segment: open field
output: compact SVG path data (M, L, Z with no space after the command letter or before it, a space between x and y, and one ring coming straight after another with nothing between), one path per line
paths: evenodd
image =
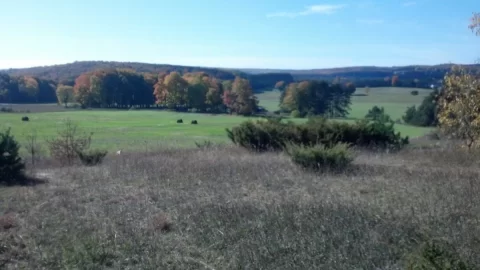
M370 88L369 95L367 96L352 96L352 104L350 113L348 117L352 119L361 119L367 114L368 110L375 106L385 107L385 110L394 120L402 118L407 108L413 105L420 105L423 99L432 92L428 89L391 87L380 87L376 88ZM279 109L279 102L280 92L275 90L257 94L259 101L259 105L263 106L270 111L274 111ZM365 88L358 88L355 94L365 94ZM409 93L414 90L419 91L419 95L414 96Z
M393 120L401 119L407 108L413 105L420 105L424 98L433 91L428 89L410 88L382 87L377 88L370 88L369 95L367 96L353 96L351 110L349 117L357 119L363 118L372 107L376 105L377 106L384 107L387 114L391 116ZM420 95L414 96L409 93L413 90L418 90ZM355 93L362 94L366 93L364 88L360 88Z
M123 149L128 150L153 150L167 146L182 147L195 147L195 143L207 140L217 143L229 143L224 128L230 128L250 118L225 115L218 115L183 113L151 110L130 111L106 110L68 110L54 104L28 105L10 105L14 110L21 111L29 110L30 122L20 122L21 114L0 113L0 128L11 127L13 133L22 144L26 142L26 137L31 134L36 133L40 142L48 138L53 138L65 119L71 119L87 132L94 132L93 146L113 150ZM363 117L371 107L375 105L384 106L387 112L395 119L400 118L406 107L420 103L424 96L428 94L428 90L421 90L420 96L410 96L411 89L397 88L372 88L369 96L353 96L352 115L346 120L340 120L349 122ZM276 105L278 108L279 92L273 91L264 93L259 95L260 105L266 106L270 110L275 110ZM396 129L403 134L412 137L417 137L426 134L430 129L397 124ZM200 124L194 125L190 124L190 120L197 120ZM177 124L176 119L183 119L185 124ZM300 122L306 119L292 119ZM363 89L359 89L358 93L363 93Z
M422 255L417 250L427 241L437 239L450 243L459 257L477 267L451 269L479 269L480 263L480 180L478 158L471 158L453 150L406 150L398 154L380 155L361 153L356 158L357 169L341 174L312 174L299 169L284 155L272 153L257 155L230 147L210 150L179 149L147 154L138 153L107 158L103 165L91 168L81 167L63 168L47 167L37 168L37 173L48 179L48 183L30 187L0 188L0 268L13 269L282 269L405 269L411 254ZM448 269L444 268L409 268L414 269Z

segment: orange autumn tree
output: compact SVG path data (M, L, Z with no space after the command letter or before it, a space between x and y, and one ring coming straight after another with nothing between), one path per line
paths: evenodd
M224 93L224 102L225 106L229 109L230 113L233 113L241 115L249 115L253 114L257 111L258 107L258 102L254 94L251 86L249 80L237 76L231 85L226 86Z
M153 92L155 99L155 104L159 105L163 105L166 104L166 98L168 93L167 90L165 83L165 77L169 74L165 73L159 73L158 77L154 86L154 92Z
M38 82L35 78L27 76L24 76L19 78L19 82L18 86L19 88L19 92L23 95L30 101L34 102L38 102L39 86Z
M391 84L393 86L397 86L399 79L400 78L396 75L394 75L393 77L392 75Z
M279 81L275 84L274 88L280 90L285 90L283 89L287 86L286 85L285 81Z

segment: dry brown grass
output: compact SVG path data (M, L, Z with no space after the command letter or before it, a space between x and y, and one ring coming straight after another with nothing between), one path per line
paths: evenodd
M404 269L407 256L427 240L439 238L449 240L464 260L480 267L480 186L478 160L451 150L409 150L394 154L362 154L356 158L356 169L343 174L315 174L302 171L284 155L271 153L255 155L236 148L201 150L167 150L156 153L109 156L101 167L45 168L39 171L50 180L47 184L30 187L0 188L0 213L15 213L16 226L0 233L0 267L35 269L320 269Z

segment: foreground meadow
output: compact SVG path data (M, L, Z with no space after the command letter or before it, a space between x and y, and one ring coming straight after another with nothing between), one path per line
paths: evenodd
M13 269L271 269L405 269L412 261L417 264L441 249L440 259L452 261L462 260L474 267L449 269L478 269L480 265L480 180L477 160L451 149L404 150L396 154L357 153L355 167L342 174L312 173L301 170L281 153L252 154L236 147L220 147L208 149L168 149L152 153L132 153L107 157L102 166L59 168L46 163L29 172L48 180L45 184L29 187L0 188L0 268ZM442 244L430 251L423 246L431 240ZM415 269L448 269L442 268L410 268Z

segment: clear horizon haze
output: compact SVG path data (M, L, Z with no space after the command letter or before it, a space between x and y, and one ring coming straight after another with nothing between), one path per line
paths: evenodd
M165 1L143 0L130 1L96 0L48 0L42 1L26 0L6 1L1 2L2 43L0 41L0 69L29 67L68 63L76 61L122 61L194 66L235 68L306 69L354 66L379 66L430 65L448 63L473 64L480 54L480 39L467 28L473 12L480 11L478 0L449 1L445 0L420 0L406 1L396 0L358 1L336 0L324 1L224 0L195 1L191 0Z

